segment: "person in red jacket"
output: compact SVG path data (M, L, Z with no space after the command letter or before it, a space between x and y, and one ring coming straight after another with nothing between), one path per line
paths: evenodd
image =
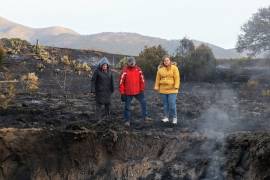
M125 124L125 125L129 127L130 125L130 108L131 102L133 98L137 99L140 102L143 121L147 121L151 120L148 116L146 105L145 96L144 97L145 82L143 73L141 69L141 68L136 65L136 61L134 57L128 57L127 64L127 66L123 68L122 72L120 76L119 90L121 95L121 100L125 102L124 114Z

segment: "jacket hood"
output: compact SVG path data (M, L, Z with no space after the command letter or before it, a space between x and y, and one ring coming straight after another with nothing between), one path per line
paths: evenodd
M162 62L158 67L158 69L163 68L161 67L165 67ZM177 63L175 62L171 62L171 65L173 65L177 66Z
M109 60L105 57L104 57L100 59L97 64L99 68L103 65L106 64L109 66L110 66L110 64Z
M136 64L136 59L133 57L128 57L127 60L127 65L130 66L130 65L133 66L131 65L135 66Z

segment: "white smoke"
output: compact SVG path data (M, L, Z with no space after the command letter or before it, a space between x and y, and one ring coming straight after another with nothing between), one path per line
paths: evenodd
M221 90L214 94L215 102L203 113L199 119L200 123L197 129L204 134L212 143L207 142L203 148L206 152L205 153L210 155L209 158L209 162L208 167L206 171L205 180L211 179L211 180L215 179L219 180L224 178L223 172L221 169L224 163L224 147L225 143L226 133L229 132L237 126L238 126L237 121L233 121L239 116L239 110L238 99L237 95L233 89L229 87L225 86Z

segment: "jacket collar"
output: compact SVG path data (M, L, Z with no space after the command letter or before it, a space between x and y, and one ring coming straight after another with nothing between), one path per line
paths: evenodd
M177 63L175 62L170 62L172 63L168 66L166 66L162 63L158 66L158 70L159 69L163 67L169 69L173 66L172 65L178 66L177 65Z

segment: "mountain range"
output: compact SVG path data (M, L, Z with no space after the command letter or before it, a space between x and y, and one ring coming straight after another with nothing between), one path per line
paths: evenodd
M145 46L151 47L149 46L159 45L159 44L167 50L170 54L174 53L179 43L179 40L169 40L155 37L145 36L137 33L119 32L104 32L96 34L88 35L82 35L68 28L57 26L42 28L33 28L22 25L8 20L4 18L0 17L0 38L20 38L28 41L32 43L36 43L37 38L42 45L59 47L81 49L90 49L103 51L116 54L137 55L143 50ZM195 47L203 43L209 46L212 50L216 58L223 59L238 58L243 56L241 54L237 53L235 49L226 49L209 43L203 42L197 40L193 40Z

